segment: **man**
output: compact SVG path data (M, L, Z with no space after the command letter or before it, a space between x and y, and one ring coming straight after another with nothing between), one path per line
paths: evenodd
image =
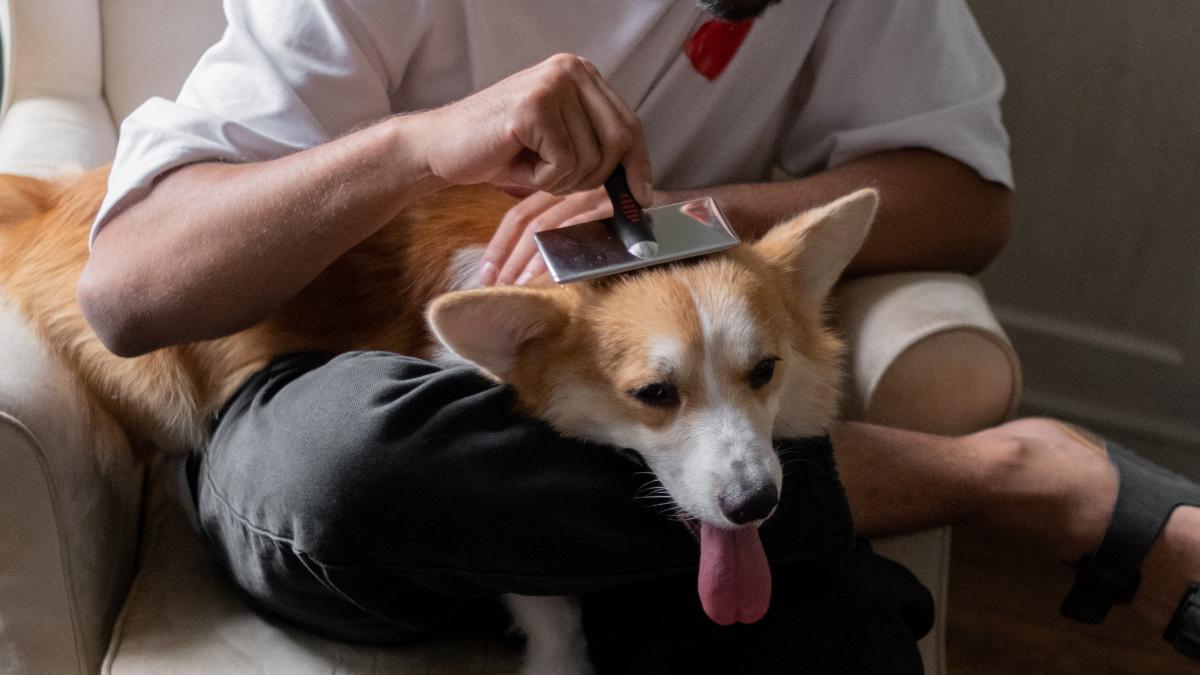
M744 234L754 235L780 218L870 183L882 190L884 209L850 273L922 268L979 270L1004 241L1010 173L998 108L1003 78L962 3L767 2L681 2L537 3L229 1L227 34L200 62L175 103L152 99L127 120L78 297L90 321L109 348L122 356L227 334L255 324L292 297L329 264L421 196L451 184L488 183L528 196L504 218L480 271L484 283L525 283L542 272L530 242L532 231L596 216L601 206L596 188L619 162L643 203L669 201L699 189L715 195ZM460 371L442 371L396 354L284 358L252 378L230 402L191 478L204 531L236 581L259 607L331 634L355 640L414 640L461 610L460 598L500 592L596 593L594 616L619 616L611 598L647 577L668 595L687 542L620 509L629 469L564 451L572 445L508 414L505 394ZM1037 534L1064 559L1075 560L1096 548L1114 508L1116 476L1104 456L1050 422L1026 421L964 439L942 439L861 425L844 425L833 439L858 532L871 536L969 519ZM793 599L772 626L731 639L784 651L777 664L876 670L912 669L927 603L903 571L858 553L833 576L782 534L781 555L795 599L816 597L805 578L821 576L848 595L808 613ZM629 662L656 663L651 640L634 647L611 621L588 634L627 646ZM1185 545L1195 509L1182 509L1159 541ZM484 478L463 478L464 466L485 476L516 476L522 499ZM623 542L576 542L583 532L631 533ZM499 536L469 521L479 513L504 516ZM730 34L713 13L759 18ZM810 639L774 640L780 627L809 626ZM1178 600L1179 569L1159 589ZM804 178L766 183L774 167ZM1144 607L1158 618L1175 605L1158 601ZM430 528L450 528L458 539L449 543ZM609 650L600 656L615 669L621 656ZM549 531L569 542L543 543Z

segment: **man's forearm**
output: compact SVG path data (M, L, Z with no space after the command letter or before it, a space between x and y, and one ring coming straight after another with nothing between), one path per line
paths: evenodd
M145 199L116 217L98 234L78 289L81 305L98 334L117 354L135 355L169 344L217 337L251 326L282 305L339 256L374 232L407 204L442 185L427 174L410 148L416 131L406 118L396 116L332 142L276 160L251 164L202 163L184 167L165 176Z
M253 325L284 304L337 258L373 233L414 200L445 185L486 183L515 190L569 192L598 186L618 162L625 165L636 191L649 184L649 162L640 121L603 80L594 64L572 54L557 54L460 100L436 109L388 119L340 139L277 160L247 165L199 164L177 170L161 179L146 198L112 219L98 235L78 288L79 301L89 322L108 347L118 354L134 355L172 344L219 337Z
M996 255L1007 237L1009 191L1003 186L985 180L966 165L940 154L924 150L901 150L871 155L824 172L793 181L720 186L711 189L663 194L671 202L711 193L742 236L757 237L779 221L808 208L818 206L862 187L873 187L881 191L880 209L867 241L848 269L847 276L892 271L937 269L977 273Z

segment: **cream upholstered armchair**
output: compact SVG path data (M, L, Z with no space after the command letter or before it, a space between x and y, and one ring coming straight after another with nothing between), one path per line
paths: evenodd
M0 290L0 672L44 673L277 672L509 672L515 665L513 654L479 636L463 635L421 648L376 649L334 643L258 618L239 598L217 570L171 498L162 465L144 466L129 459L125 439L110 419L88 419L79 381L43 349ZM151 95L173 96L201 51L218 38L224 23L219 0L0 0L5 88L0 120L0 171L38 176L106 164L114 153L117 122ZM847 415L941 432L960 432L997 422L1014 410L1021 376L1013 353L974 279L954 274L901 274L859 279L841 288L839 319L853 349ZM946 529L880 543L880 548L910 566L933 591L940 612L934 633L923 641L928 672L941 672L949 533ZM963 378L975 384L964 397Z

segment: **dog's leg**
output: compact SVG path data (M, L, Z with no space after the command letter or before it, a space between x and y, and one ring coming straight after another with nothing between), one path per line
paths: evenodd
M525 675L585 675L593 672L588 658L579 605L573 596L552 596L538 597L507 594L502 596L517 625L528 636L525 658L521 672Z

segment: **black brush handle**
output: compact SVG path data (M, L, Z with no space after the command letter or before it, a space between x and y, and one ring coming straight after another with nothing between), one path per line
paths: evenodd
M657 252L657 244L648 226L646 213L638 203L628 185L625 169L619 163L603 185L613 207L613 215L612 220L617 234L631 254L642 258L652 256Z

